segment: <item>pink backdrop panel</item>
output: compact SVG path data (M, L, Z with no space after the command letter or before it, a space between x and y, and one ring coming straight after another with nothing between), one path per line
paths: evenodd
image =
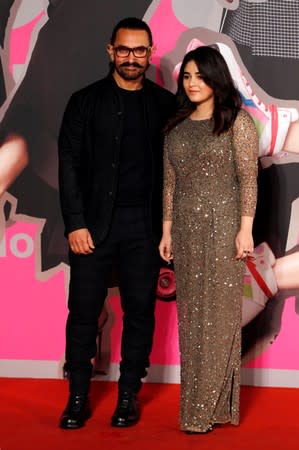
M60 360L64 353L64 332L67 309L64 293L64 274L61 270L46 281L39 281L36 276L36 257L35 250L29 257L19 257L15 255L16 251L12 247L15 237L21 234L26 236L26 240L17 240L16 246L19 253L24 255L28 247L27 242L36 242L38 228L37 224L30 224L23 222L18 222L6 230L5 235L2 241L0 262L1 266L0 275L1 296L0 331L0 359L49 360Z
M161 79L159 70L161 57L172 50L175 45L176 40L177 40L182 32L189 29L177 19L172 8L172 0L161 0L160 4L149 22L149 24L153 34L154 45L156 46L156 50L153 56L152 61L155 65L157 69L157 82L163 85L163 80Z
M14 64L24 64L26 60L29 49L31 35L34 28L40 19L44 16L44 12L41 12L37 17L25 25L17 28L12 29L10 39L9 67L10 72L12 73Z

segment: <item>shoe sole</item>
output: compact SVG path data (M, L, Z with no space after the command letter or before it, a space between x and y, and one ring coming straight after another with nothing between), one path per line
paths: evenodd
M63 429L67 429L71 430L78 429L84 427L86 422L92 415L91 411L89 411L84 418L82 424L77 426L71 425L72 424L68 425L62 426L64 425L59 424L59 428Z
M112 419L111 423L111 426L114 427L121 428L125 428L130 427L135 425L139 422L139 418L135 420L128 423L129 422L124 423L123 421L115 422Z

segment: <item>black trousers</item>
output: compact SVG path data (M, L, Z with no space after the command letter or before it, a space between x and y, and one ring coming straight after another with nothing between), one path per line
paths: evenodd
M141 379L147 374L146 369L149 365L149 357L152 346L155 318L154 318L156 287L160 264L157 241L152 234L146 209L137 207L119 207L115 209L109 234L103 243L96 247L95 251L89 255L76 255L70 252L70 263L71 273L68 304L69 310L66 331L66 357L70 372L70 391L80 393L88 392L92 368L90 360L96 355L96 340L99 317L106 297L109 280L113 264L117 263L123 320L119 389L134 392L138 392L141 386Z

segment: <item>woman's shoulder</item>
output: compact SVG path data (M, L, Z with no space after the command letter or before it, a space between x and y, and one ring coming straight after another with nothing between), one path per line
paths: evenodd
M241 108L238 113L234 122L233 127L233 131L243 130L248 128L254 132L255 130L256 132L256 127L253 119L251 115L245 110Z
M246 145L254 146L258 149L259 145L259 141L258 130L256 125L251 115L245 110L241 109L238 113L235 121L233 127L233 134L232 132L234 143L242 142L247 144Z
M252 123L254 124L252 117L245 109L241 108L238 113L235 120L235 123Z

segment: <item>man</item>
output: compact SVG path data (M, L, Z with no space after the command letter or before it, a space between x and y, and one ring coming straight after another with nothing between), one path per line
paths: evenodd
M107 72L106 65L107 52L104 43L108 42L113 27L119 20L127 15L142 18L151 4L153 0L127 0L123 2L116 0L105 2L98 0L44 0L44 4L48 4L47 12L48 18L40 30L25 75L12 98L12 92L7 92L12 99L6 111L7 102L0 111L0 197L7 190L18 199L17 213L45 219L45 223L41 233L41 271L54 268L62 262L67 262L67 247L63 235L63 225L59 207L59 200L57 176L57 140L65 106L71 94L105 76ZM5 35L9 36L9 14L13 16L21 0L0 0L0 44ZM32 8L36 9L35 0L25 0L27 10ZM5 88L1 89L1 72L0 74L0 98L6 98ZM3 72L9 72L7 66Z
M114 264L117 268L123 313L123 325L118 402L111 421L111 426L124 427L137 423L140 416L137 395L141 387L141 380L147 373L154 329L155 294L159 268L158 244L160 234L162 210L161 202L162 178L162 130L167 119L174 109L174 99L173 95L145 78L153 48L151 31L146 23L136 18L127 18L117 24L112 34L111 41L107 48L111 63L111 71L107 77L73 94L65 111L59 139L59 179L62 210L70 250L69 255L71 274L69 292L69 313L66 330L66 356L70 373L70 393L68 402L60 421L60 428L80 428L91 414L88 398L92 368L91 360L96 354L97 321L106 297L109 277Z

